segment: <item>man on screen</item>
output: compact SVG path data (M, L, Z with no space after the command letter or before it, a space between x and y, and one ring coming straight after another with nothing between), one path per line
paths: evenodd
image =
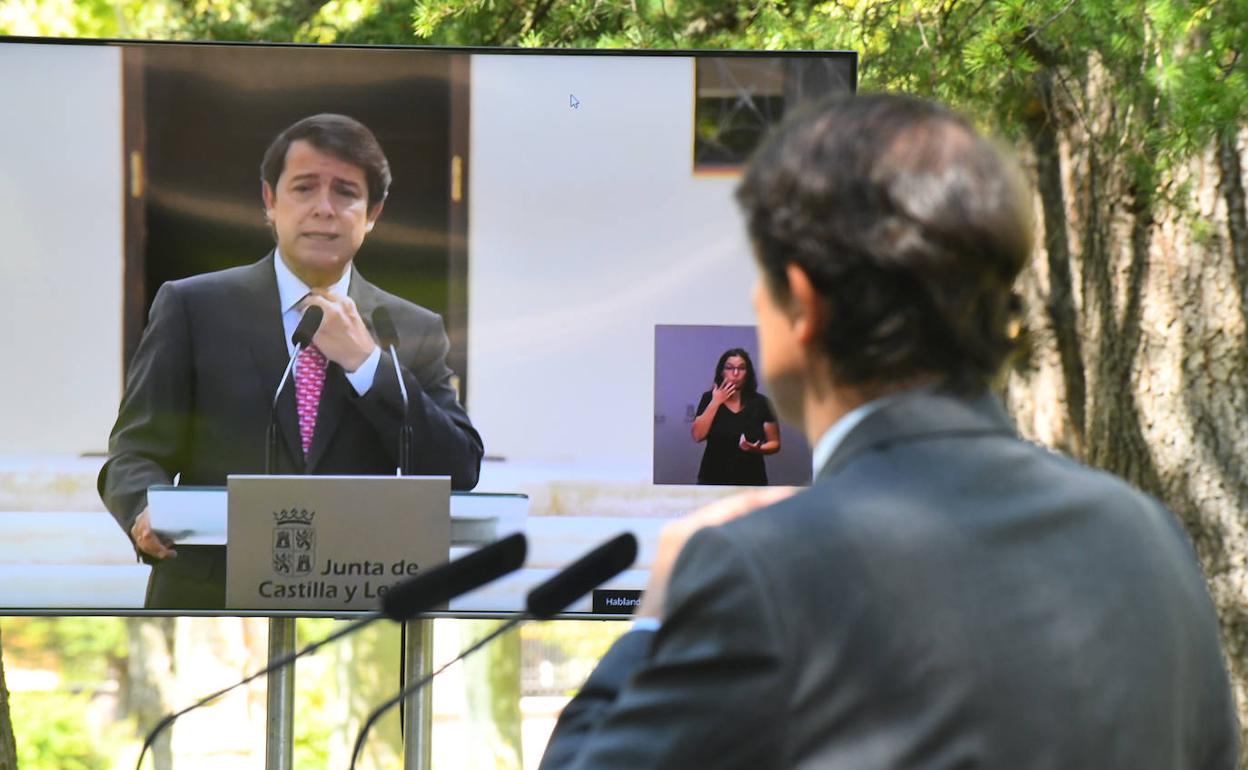
M354 256L381 214L391 179L388 161L370 130L348 116L321 114L302 119L278 135L264 155L261 170L264 211L276 241L275 250L255 264L165 283L155 296L146 330L134 358L98 485L102 499L152 568L146 606L176 609L223 607L225 550L216 546L176 547L151 526L145 491L180 476L180 485L224 485L228 473L264 473L265 437L273 396L294 347L290 338L306 308L317 305L325 315L311 347L301 353L276 409L280 434L274 474L394 474L404 406L391 356L373 340L372 313L384 306L396 325L401 344L397 351L415 433L411 451L417 473L450 476L454 489L471 489L476 483L484 447L457 398L445 359L450 344L439 316L369 284L353 265Z
M780 413L804 429L814 449L815 481L795 495L766 489L716 503L665 529L636 626L615 644L561 716L542 764L543 770L685 768L959 768L1234 769L1237 763L1238 730L1214 612L1193 548L1169 511L1123 482L1019 439L989 387L1007 352L1011 287L1030 252L1029 205L1011 165L965 121L937 105L901 96L877 95L836 99L787 122L754 158L738 191L761 272L756 290L761 369Z

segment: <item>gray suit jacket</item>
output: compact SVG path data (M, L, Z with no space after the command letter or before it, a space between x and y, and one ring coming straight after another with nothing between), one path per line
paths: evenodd
M967 400L930 392L907 396L868 417L847 436L809 489L777 505L693 536L677 559L661 630L626 633L601 662L559 721L541 768L629 768L844 768L848 770L942 768L1181 770L1236 767L1238 732L1212 604L1190 543L1167 509L1122 482L1018 439L994 398Z
M128 536L134 520L145 506L148 486L168 483L180 472L182 485L224 485L229 473L264 473L265 436L274 394L288 360L272 253L254 264L169 282L158 290L144 335L130 367L125 391L98 484L104 502ZM476 483L483 451L482 442L457 399L445 359L449 344L440 316L369 284L355 269L348 291L370 331L373 312L384 304L400 333L399 364L408 391L415 436L413 461L418 473L450 476L455 489L471 489ZM398 436L402 423L402 399L390 354L383 351L372 388L359 397L337 364L329 364L310 451L305 461L301 447L293 383L288 382L278 402L277 415L281 440L273 472L291 474L392 475L397 465ZM206 553L189 548L177 558L157 563L149 589L149 606L213 607L223 601L224 554L218 547ZM199 585L212 585L210 596L196 590Z

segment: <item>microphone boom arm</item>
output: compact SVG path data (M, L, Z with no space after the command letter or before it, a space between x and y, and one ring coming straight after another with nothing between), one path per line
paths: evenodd
M460 654L434 671L406 685L395 695L385 701L372 711L359 731L352 755L350 769L354 770L368 733L377 720L394 706L428 684L438 675L494 639L512 629L520 623L532 617L525 613L513 617L493 631L460 652Z

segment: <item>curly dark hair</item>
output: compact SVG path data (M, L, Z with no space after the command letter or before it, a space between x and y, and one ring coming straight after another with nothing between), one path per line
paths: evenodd
M779 300L788 299L787 265L794 264L804 271L829 308L829 321L822 333L823 347L837 380L848 385L880 384L936 374L950 389L970 393L987 386L1011 348L1008 325L1015 304L1011 286L1031 251L1030 207L1017 168L963 118L934 103L907 96L878 94L839 97L818 104L785 122L755 154L737 191L768 290Z
M733 348L725 351L720 357L716 366L714 382L717 387L723 383L723 370L728 359L735 356L743 359L748 369L740 391L743 397L750 397L757 394L758 383L754 365L748 352L742 348Z
M365 174L368 190L368 205L370 209L386 199L391 181L391 173L388 161L374 134L363 124L348 116L329 113L322 113L301 119L281 132L266 149L261 165L261 179L276 191L290 145L299 140L307 141L318 150L362 169Z

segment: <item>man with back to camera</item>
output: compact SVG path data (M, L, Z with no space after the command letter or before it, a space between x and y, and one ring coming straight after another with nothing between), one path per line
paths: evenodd
M165 283L157 293L141 343L134 358L98 485L102 499L152 569L146 600L148 608L223 608L225 555L223 546L174 546L151 526L145 493L150 485L167 484L179 473L181 485L224 485L228 473L263 473L266 429L274 394L294 347L290 339L306 307L319 306L325 315L310 347L302 353L278 403L279 443L274 474L394 474L404 407L391 356L375 343L371 326L374 311L385 306L399 332L399 365L411 405L413 468L427 475L449 475L454 489L471 489L477 482L483 445L457 398L445 360L449 344L440 316L367 283L353 265L354 256L381 214L391 179L388 161L371 131L352 117L321 113L298 121L279 134L267 149L261 167L263 203L277 248L257 263Z
M761 273L755 292L762 371L781 415L804 427L813 448L815 481L794 495L767 489L712 504L664 530L636 627L618 640L561 715L541 768L686 768L944 768L1176 770L1237 767L1238 728L1211 602L1190 541L1164 506L1109 474L1092 470L1018 438L988 386L1009 350L1007 328L1013 281L1030 253L1029 204L1013 166L963 120L935 104L901 96L873 95L832 100L787 122L753 159L738 191Z

